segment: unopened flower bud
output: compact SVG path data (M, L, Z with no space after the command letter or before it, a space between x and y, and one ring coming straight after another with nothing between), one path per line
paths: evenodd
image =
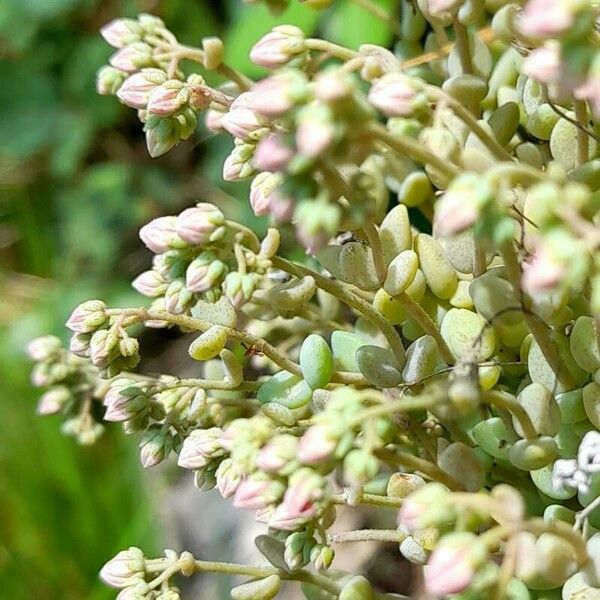
M192 291L188 290L183 279L176 279L170 284L165 293L165 310L175 315L185 313L191 304L193 299Z
M271 197L274 191L281 182L281 177L277 174L265 172L260 172L253 180L251 184L249 199L253 211L256 216L263 216L269 214Z
M142 29L136 20L123 18L111 21L105 25L100 29L100 33L107 43L116 48L121 48L127 45L135 42L139 40Z
M294 151L285 140L282 134L276 132L261 140L258 144L252 160L252 163L258 170L271 172L283 171L294 156Z
M253 87L250 102L252 109L261 115L270 119L281 117L297 103L305 101L309 93L306 75L296 70L285 70L260 81Z
M231 105L228 112L224 114L221 120L221 126L233 136L246 141L254 141L258 139L268 131L267 124L264 119L255 113L251 107L250 102L251 92L246 92L237 97Z
M543 84L557 83L560 79L560 45L547 43L546 45L535 49L526 57L523 63L523 74L528 76Z
M148 297L157 297L162 295L168 287L168 282L163 278L161 274L154 270L149 270L140 274L132 283L132 287L141 294Z
M220 464L215 473L216 479L216 486L222 497L226 499L234 495L242 479L241 475L236 470L231 459L225 459Z
M223 169L223 179L227 181L235 181L246 178L254 173L254 169L251 163L255 148L253 144L240 143L235 145L233 150L224 162Z
M113 330L100 329L93 334L90 341L90 358L93 364L99 368L104 368L109 365L111 357L114 353L114 351L118 344L118 338Z
M79 305L73 312L66 323L67 328L76 333L90 333L94 331L106 321L106 304L99 300L90 300Z
M298 458L303 464L313 465L327 461L333 454L337 445L337 439L332 435L328 426L324 424L315 424L308 428L300 440L297 451Z
M519 29L522 34L530 38L539 39L557 37L571 27L574 21L575 12L569 3L563 0L529 0L524 6L519 19Z
M136 583L135 578L139 575L143 574L145 563L143 552L139 548L131 547L129 549L120 552L103 566L100 572L100 578L109 585L116 588L123 588Z
M70 352L80 357L85 358L89 357L90 344L91 334L75 334L70 338L69 348Z
M26 350L30 359L40 363L51 358L61 347L61 342L58 337L51 335L39 337L31 341L27 346Z
M522 286L525 291L530 294L554 288L559 284L566 271L567 267L556 256L552 249L544 245L540 245L535 251L533 257L530 261L523 264Z
M486 552L477 541L476 535L469 533L456 533L445 536L433 551L424 570L425 587L427 592L438 597L461 592L471 584L477 568L482 564L486 556Z
M376 476L379 471L379 462L372 454L361 449L352 449L345 457L343 463L343 470L344 480L350 487L359 487Z
M325 105L313 104L302 108L299 112L297 119L296 144L299 151L302 155L311 158L315 158L327 150L331 145L335 137L335 127L331 110Z
M213 459L224 455L225 451L220 442L223 432L220 428L215 427L208 429L201 429L193 430L189 436L185 439L179 454L178 465L187 469L198 469L204 467Z
M438 483L430 483L420 488L405 499L400 510L398 520L401 527L409 533L435 525L438 518L442 519L452 519L453 512L448 505L449 496L449 492L446 487Z
M289 479L288 486L282 503L276 509L269 523L272 528L286 530L294 530L311 520L318 514L319 508L318 504L325 496L325 487L326 483L322 476L307 467L294 472Z
M271 473L280 473L289 463L295 459L298 441L297 437L290 435L283 434L277 436L261 449L256 459L256 465L262 470Z
M132 108L139 109L145 109L148 99L149 93L156 87L165 82L167 77L163 70L152 68L147 68L128 77L123 83L117 92L117 96L121 102Z
M142 42L138 42L126 46L120 49L110 57L109 62L115 68L128 73L132 73L144 67L151 67L154 63L152 56L152 48L148 45Z
M218 260L214 254L210 252L202 252L188 267L186 273L186 287L191 291L195 293L202 293L207 291L217 285L226 271L226 266L222 261Z
M161 254L170 249L180 247L185 244L176 232L177 221L177 217L171 216L163 216L155 219L140 229L139 236L142 241L150 250L156 254Z
M63 386L55 386L43 394L40 398L37 407L37 414L42 415L48 415L55 414L61 410L64 406L72 397L72 396L67 387Z
M277 481L273 481L261 474L257 474L244 479L238 486L234 497L233 504L236 508L247 508L255 510L261 509L274 503L280 498L284 490L283 484Z
M99 69L96 78L96 86L97 92L101 95L115 95L123 83L127 75L124 72L111 66L107 65Z
M368 98L371 104L388 117L405 116L413 114L416 109L424 105L426 101L419 91L414 80L401 73L388 73L376 81L372 86L369 92Z
M172 446L172 438L159 426L147 430L140 442L140 460L143 467L148 468L155 466L164 460L170 451Z
M223 214L215 205L208 203L199 203L194 207L187 209L180 213L176 219L175 229L177 233L182 239L191 244L198 245L204 245L214 240L215 234L222 236L222 230L218 229L225 223L225 218Z
M208 130L214 133L221 133L224 129L222 124L222 120L225 114L223 111L212 109L207 110L205 114L205 125Z
M323 571L328 569L332 563L335 556L335 552L330 546L318 544L312 548L310 555L310 559L317 571Z
M305 39L303 31L297 27L290 25L282 25L276 27L270 32L260 39L252 48L250 52L250 59L257 65L270 69L275 69L284 65L297 56L306 50Z
M184 83L178 80L172 79L152 89L149 93L146 108L147 112L162 117L169 116L176 112L187 103L189 95L188 91Z

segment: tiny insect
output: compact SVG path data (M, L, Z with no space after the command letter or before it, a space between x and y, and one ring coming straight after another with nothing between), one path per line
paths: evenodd
M244 355L244 356L248 357L257 356L263 356L264 353L258 348L256 344L247 345L246 343L242 342L242 345L245 350Z

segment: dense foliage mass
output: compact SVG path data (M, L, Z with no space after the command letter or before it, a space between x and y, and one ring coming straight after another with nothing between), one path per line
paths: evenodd
M266 527L255 543L269 565L259 567L210 561L167 550L164 558L147 558L139 548L124 550L106 564L100 577L121 591L118 599L179 597L173 577L208 571L240 574L250 579L230 592L235 600L272 599L283 581L299 581L307 598L380 599L399 596L373 590L367 578L335 569L334 544L374 540L398 543L403 557L422 567L424 593L441 598L597 598L600 594L600 276L600 167L596 121L600 107L599 60L595 3L560 0L531 0L525 5L448 0L403 1L397 14L360 0L401 37L395 53L370 43L353 50L285 25L275 27L249 50L251 61L271 72L256 83L226 64L220 39L206 37L198 49L181 44L160 19L149 15L109 22L101 34L116 51L98 74L98 91L138 111L151 157L160 156L193 135L201 115L210 130L232 136L234 147L222 166L226 181L252 178L249 201L255 215L269 215L272 225L262 238L206 201L143 226L139 236L155 258L132 286L152 303L134 308L111 307L94 299L77 306L66 324L73 334L68 352L51 336L30 343L34 384L49 387L39 402L40 414L64 413L64 430L83 443L93 442L104 430L96 414L140 435L141 464L151 468L176 453L178 466L194 471L198 489L216 488L237 507L251 509ZM140 327L175 328L194 335L188 354L202 365L202 379L138 373ZM336 506L366 504L398 512L398 529L335 532ZM229 81L218 88L208 84L205 77L215 70ZM182 71L183 60L198 63L200 72ZM308 0L318 10L332 2ZM287 2L268 2L275 11ZM304 252L292 251L292 238Z

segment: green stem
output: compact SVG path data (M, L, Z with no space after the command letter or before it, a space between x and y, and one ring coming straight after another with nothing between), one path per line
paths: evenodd
M329 542L334 543L363 542L374 541L388 543L400 543L404 541L408 535L396 529L391 530L373 529L364 529L362 530L346 531L333 534L328 537Z
M358 53L343 46L335 44L326 40L314 38L311 38L306 40L305 44L308 49L324 52L345 61L349 60L358 56Z
M473 69L468 30L458 19L454 19L452 23L455 34L455 42L461 65L463 74L473 74Z
M435 323L423 308L412 298L405 292L394 297L417 322L426 334L432 336L436 341L441 354L446 364L451 365L455 364L456 360L441 334L439 329Z
M439 482L447 486L450 490L455 491L465 490L462 483L450 476L433 463L429 461L405 452L388 450L380 450L375 453L382 459L422 473L431 479Z
M368 129L373 136L394 150L413 159L420 164L431 166L449 180L458 174L458 169L454 166L428 151L416 140L408 136L394 135L385 129L385 127L378 123L373 123L368 126Z
M518 421L524 433L526 439L531 441L537 439L538 434L528 414L523 407L511 394L497 390L490 390L484 394L483 401L487 404L508 410Z
M376 273L380 284L383 284L387 275L387 268L384 257L382 243L378 232L375 226L368 218L363 225L363 231L371 249Z
M482 127L476 119L463 104L453 97L434 86L428 85L426 88L427 95L433 100L437 102L443 100L480 140L496 158L502 161L507 161L514 162L513 158L507 150L491 135Z
M399 364L404 366L405 360L405 354L401 338L393 326L367 302L349 291L337 282L330 279L306 267L274 255L271 260L273 266L289 273L299 278L307 276L312 276L318 287L335 296L342 302L363 315L383 332Z
M352 504L366 505L391 508L397 510L402 504L402 500L395 498L373 494L366 493L362 492L357 501ZM344 505L348 504L348 499L345 493L333 495L330 500L333 504Z
M588 117L587 105L585 101L581 100L574 100L573 103L574 110L577 121L581 127L578 127L576 132L577 138L577 162L579 166L587 162L589 158L589 138L587 133Z
M355 419L351 420L349 424L350 428L363 424L367 421L382 416L387 416L396 413L425 410L430 408L440 401L442 397L422 395L424 396L418 396L406 397L391 401L383 404L368 408L360 412Z

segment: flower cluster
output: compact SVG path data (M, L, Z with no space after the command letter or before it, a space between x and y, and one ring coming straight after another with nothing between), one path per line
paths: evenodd
M360 3L391 24L399 38L394 51L367 43L354 50L308 35L295 25L278 25L249 48L249 57L268 74L256 83L223 62L223 46L217 38L206 38L198 49L181 45L160 20L148 16L111 22L101 33L117 52L98 75L99 90L138 110L154 157L192 135L201 110L211 131L233 137L233 149L223 164L224 180L251 179L248 202L256 215L270 217L271 226L263 240L212 204L202 202L174 216L159 216L140 230L141 241L154 253L151 269L136 277L132 287L152 300L150 306L111 309L97 299L78 306L66 324L73 334L68 354L54 337L33 341L34 384L52 386L39 403L42 414L61 411L79 421L78 438L91 441L98 427L91 412L140 435L140 462L149 468L176 454L179 467L192 471L199 490L215 488L236 507L250 509L267 530L255 543L271 566L257 567L200 561L186 553L147 560L137 548L118 554L101 572L106 583L123 589L118 598L178 598L170 577L206 571L238 573L251 579L232 590L233 599L275 598L282 580L302 581L308 597L383 599L363 576L328 571L338 543L366 541L397 542L401 556L421 569L426 593L439 599L597 597L600 584L600 241L597 55L597 4L568 0L531 0L523 5L455 0L401 0L401 24L382 7L365 0ZM132 335L142 327L174 327L190 335L189 356L199 363L200 379L138 373L140 343ZM338 506L370 505L398 512L398 528L331 532ZM230 80L219 90L208 86L200 74L184 76L178 63L185 58ZM317 9L334 4L328 0L305 0ZM268 0L272 10L286 8L288 1Z

